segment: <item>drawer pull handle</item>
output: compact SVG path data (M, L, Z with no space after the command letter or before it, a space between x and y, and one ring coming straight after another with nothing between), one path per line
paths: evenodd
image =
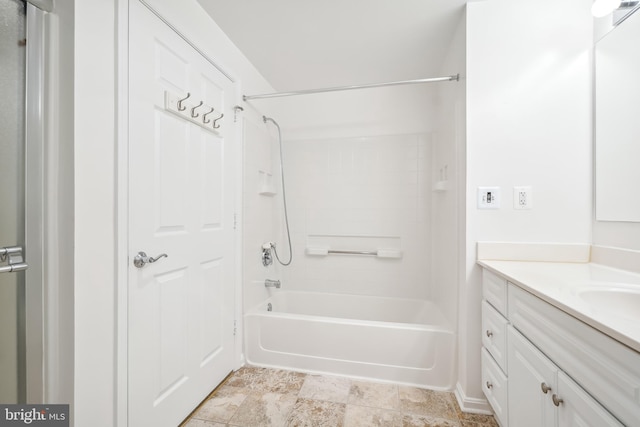
M547 383L542 382L541 384L541 388L543 393L546 394L553 389L545 384Z
M552 397L553 402L556 407L558 407L563 403L563 399L558 398L556 394L553 394Z
M489 330L486 331L486 336L490 338L493 336L493 333Z
M488 389L492 389L493 385L493 384L488 381L486 382L486 386Z

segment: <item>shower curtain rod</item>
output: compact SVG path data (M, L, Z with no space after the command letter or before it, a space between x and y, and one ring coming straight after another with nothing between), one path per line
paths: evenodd
M281 92L253 95L243 95L243 100L246 101L256 99L260 99L291 96L321 93L359 89L383 87L390 86L414 84L448 81L459 81L459 74L449 76L420 79L390 82L360 85L337 87L304 90L287 92Z

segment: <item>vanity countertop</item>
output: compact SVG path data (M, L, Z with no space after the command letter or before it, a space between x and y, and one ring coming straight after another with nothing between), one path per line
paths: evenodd
M640 353L640 274L630 272L592 263L534 262L516 261L480 260L478 264L504 277L509 281L578 319Z

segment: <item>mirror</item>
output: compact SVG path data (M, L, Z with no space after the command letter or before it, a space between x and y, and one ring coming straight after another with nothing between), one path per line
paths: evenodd
M615 221L640 222L640 77L640 13L633 13L605 36L597 42L595 49L595 179L596 221Z

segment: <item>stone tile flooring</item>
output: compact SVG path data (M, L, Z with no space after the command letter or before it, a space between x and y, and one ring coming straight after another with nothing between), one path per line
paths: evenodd
M498 425L492 416L470 414L461 412L453 393L439 392L406 386L362 381L339 377L307 374L290 371L261 368L248 366L234 372L195 412L181 427L302 427L311 426L334 427L372 427L376 426L395 427L433 426L442 427L497 427Z

